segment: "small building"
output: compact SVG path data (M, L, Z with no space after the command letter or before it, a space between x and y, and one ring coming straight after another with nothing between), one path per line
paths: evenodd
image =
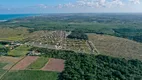
M41 55L41 53L37 51L31 51L26 55L35 56Z

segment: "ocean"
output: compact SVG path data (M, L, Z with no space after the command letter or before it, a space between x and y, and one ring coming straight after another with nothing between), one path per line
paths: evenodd
M4 21L17 18L22 18L32 16L38 15L36 14L0 14L0 21Z

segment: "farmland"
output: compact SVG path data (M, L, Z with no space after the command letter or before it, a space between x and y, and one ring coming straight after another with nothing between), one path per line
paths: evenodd
M20 60L17 64L13 66L11 70L24 70L32 63L38 59L38 56L27 56L25 57L23 58L25 59Z
M3 69L7 70L11 68L15 63L22 59L22 57L11 57L5 56L1 56L0 59L0 63L4 63L8 64L4 66Z
M34 80L44 79L45 80L49 79L47 80L57 80L59 73L57 72L48 72L50 71L46 69L43 71L44 70L40 70L40 68L44 67L47 62L48 65L48 58L46 57L31 56L23 57L9 57L1 56L0 59L0 79L3 80L24 80L26 79L31 80L35 79ZM30 69L29 71L28 68L32 68L33 70ZM10 79L11 78L13 79Z
M57 80L58 74L57 72L53 72L41 71L32 71L24 70L22 71L13 71L6 74L2 79L3 80Z
M30 51L28 50L32 47L26 45L22 45L8 52L8 55L13 56L24 56Z
M11 69L12 66L21 59L20 57L18 58L11 57L1 56L0 59L0 78L1 78L6 74L9 69Z
M2 68L8 64L6 63L4 63L0 62L0 76L7 70L5 70Z
M64 69L64 63L65 61L61 59L56 59L50 58L48 63L42 68L42 70L47 71L51 71L62 72Z
M1 77L1 80L25 80L29 79L27 80L34 80L32 79L37 80L41 79L48 80L46 79L51 80L57 80L58 76L59 73L57 72L50 72L47 70L44 71L40 70L39 66L40 67L42 68L47 62L48 58L43 57L37 58L39 57L28 57L22 58L6 57L2 56L1 58L0 56L0 76L2 75L6 72L6 74L5 75ZM27 68L28 68L31 67L35 69L38 69L36 70L27 70ZM11 70L7 72L5 71L9 70L9 69ZM16 63L16 64L14 67L13 65ZM45 59L46 61L46 62L44 61ZM30 64L32 65L29 65Z
M46 62L47 64L49 59L47 58L49 57L41 57L39 58L28 66L28 69L34 69L32 70L36 69L40 69L45 66Z

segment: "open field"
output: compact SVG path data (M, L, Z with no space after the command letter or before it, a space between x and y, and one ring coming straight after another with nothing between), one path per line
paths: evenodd
M64 69L64 63L65 61L61 59L56 59L50 58L48 62L42 69L42 70L47 71L53 71L62 72Z
M25 56L29 51L30 48L32 48L26 45L22 45L14 49L9 52L8 51L8 55L13 56Z
M0 76L7 70L5 70L2 68L8 64L6 63L1 63L0 61Z
M58 76L58 73L56 72L40 71L33 71L29 70L31 71L25 70L21 71L12 71L6 74L2 79L3 80L57 80Z
M34 69L32 70L36 69L40 69L45 66L45 65L48 61L48 57L39 57L38 59L28 66L28 69Z
M24 59L19 62L13 67L12 68L11 70L22 70L26 69L29 65L38 59L38 56L26 56Z
M3 48L3 45L0 44L0 48Z
M17 28L0 28L0 40L4 40L8 41L6 40L11 41L16 41L23 40L25 36L29 33L27 29L28 28L24 28L21 27Z
M106 35L100 35L92 34L88 34L89 38L89 40L93 42L98 50L99 50L101 54L112 56L117 57L131 59L137 59L142 60L142 52L141 54L142 50L142 44L140 43L139 43L129 40L122 38L115 37Z
M7 63L7 65L2 68L4 69L9 69L17 62L23 58L21 57L11 57L5 56L1 56L0 59L0 63Z

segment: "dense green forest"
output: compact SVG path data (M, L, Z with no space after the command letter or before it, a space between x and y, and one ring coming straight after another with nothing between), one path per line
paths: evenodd
M6 55L8 53L9 49L9 48L4 47L0 47L0 55Z
M70 35L66 36L69 38L74 39L79 39L88 40L88 36L84 33L82 32L84 31L78 30L73 30Z
M6 55L9 50L9 48L4 46L7 44L11 44L8 42L0 41L0 55Z
M142 62L138 60L129 60L118 58L111 57L102 55L95 56L94 54L90 54L76 53L72 51L53 50L50 49L40 48L33 48L30 50L35 50L42 53L42 56L47 56L53 58L58 58L66 60L65 65L65 69L59 76L59 80L141 80L142 78Z
M10 42L2 41L0 41L0 45L5 45L10 44Z
M121 28L119 29L114 29L115 33L116 36L126 38L140 42L142 42L142 29L128 28Z

